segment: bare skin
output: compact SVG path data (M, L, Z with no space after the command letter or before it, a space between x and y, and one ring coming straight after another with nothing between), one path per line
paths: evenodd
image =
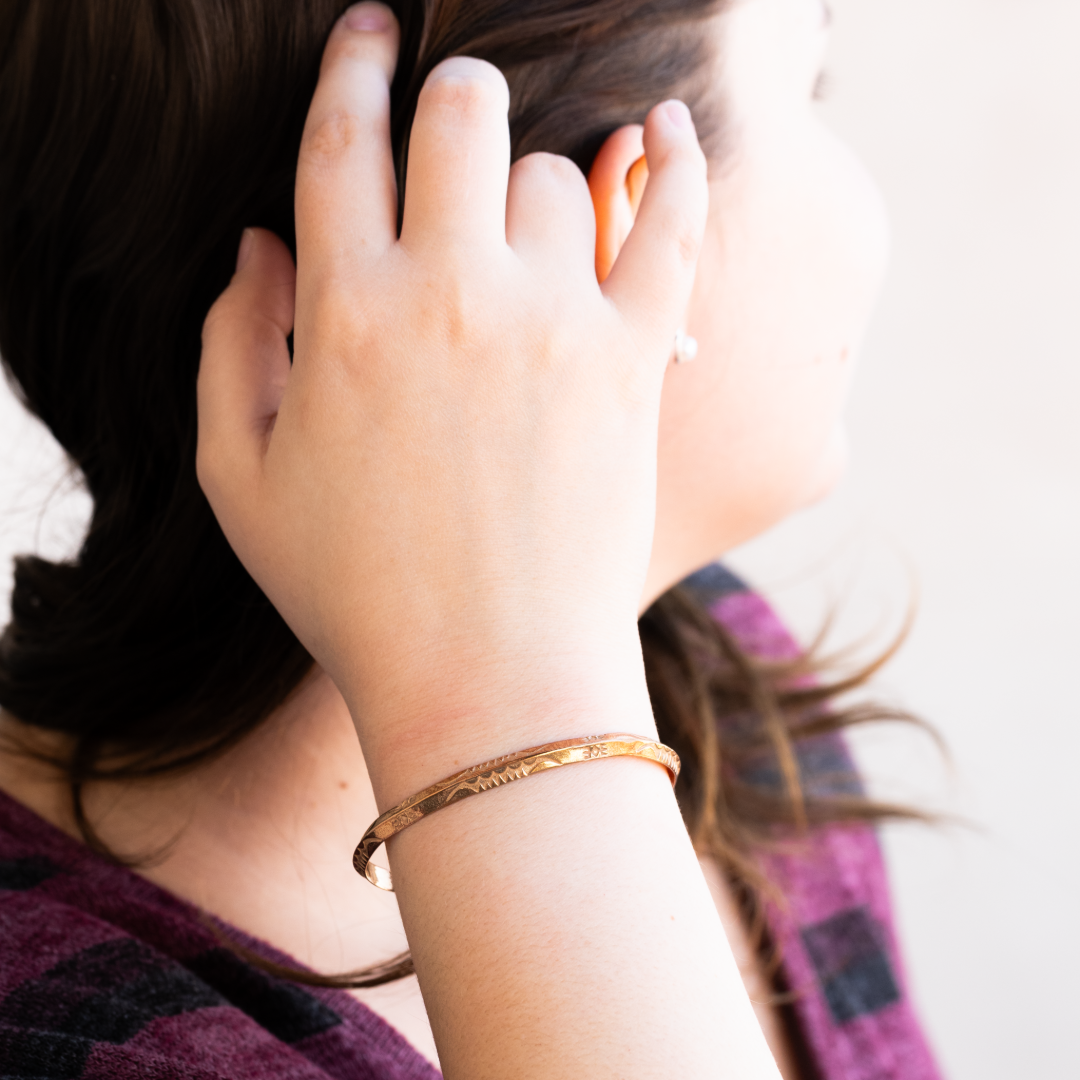
M525 160L510 173L507 215L480 224L522 251L555 252L554 281L566 276L567 251L590 273L602 245L617 268L605 295L637 319L638 336L623 338L601 304L575 311L574 339L637 364L635 389L649 406L625 422L611 405L613 445L587 440L608 384L579 395L592 412L541 418L558 437L524 455L506 475L486 475L482 492L417 490L424 511L401 517L402 475L374 478L360 494L311 482L358 473L346 439L323 444L303 427L303 412L322 409L320 432L355 423L373 395L396 391L348 368L327 369L324 325L339 325L343 306L324 285L351 272L340 260L340 202L360 170L370 191L387 165L366 143L354 161L338 126L316 123L299 192L300 280L275 238L260 234L208 329L209 349L254 358L243 372L220 364L200 387L215 452L201 451L204 484L237 551L330 675L318 672L273 718L229 755L183 778L90 790L89 813L118 852L150 851L175 838L166 858L141 872L152 880L324 972L357 969L402 951L407 925L429 1004L425 1010L417 982L358 994L433 1059L437 1042L449 1075L500 1075L484 1025L515 1029L526 1047L539 1026L575 1022L577 1005L561 1000L547 968L523 970L507 1004L453 978L462 958L530 946L519 926L498 928L501 910L545 912L532 940L538 949L582 935L610 950L575 1000L610 1000L596 1015L596 1045L571 1061L527 1057L509 1071L524 1076L607 1075L625 1051L639 1076L670 1074L655 1037L690 1047L679 1075L711 1075L720 1060L737 1076L795 1075L776 1017L758 1009L765 1049L745 999L762 1000L763 981L721 874L694 861L661 771L641 762L607 762L530 781L438 814L390 844L402 904L354 876L348 856L376 813L453 769L499 752L589 730L653 730L633 633L636 613L688 572L821 494L838 468L836 428L853 355L880 275L884 232L875 196L854 164L811 116L809 98L824 42L819 0L745 0L715 31L739 139L735 158L710 169L707 221L687 222L697 181L664 165L672 151L692 173L692 153L669 116L653 116L645 133L615 135L589 198L583 179L548 159ZM498 173L499 127L488 114L449 134L430 127L428 167L411 164L406 253L444 256L477 226L446 232L462 200L452 181L455 140L480 139L469 168ZM381 132L377 99L394 64L394 28L335 30L314 111L330 118L353 111L372 140ZM613 928L629 921L663 940L654 985L688 981L688 1000L672 999L648 1042L635 1019L644 1003L600 990L627 959ZM657 240L654 254L605 230L632 202L631 171L647 144L654 205L668 184L677 228L703 230L697 266L671 261L672 235ZM72 833L64 785L9 755L0 755L0 787ZM318 376L299 392L280 356L296 303L298 357L310 342L310 372L331 372L337 391L355 375L364 389L342 420L339 393L320 399ZM458 64L456 91L432 104L482 113L499 87L491 72ZM626 882L618 897L577 893L532 868L573 835L557 874ZM333 538L360 534L355 522L393 520L368 570ZM671 892L639 895L641 851L654 851L660 830ZM681 324L700 340L695 365L667 366L672 331ZM486 340L531 340L551 332L550 313L539 311L532 339L517 326L485 328ZM388 298L409 294L411 277L415 265L400 259L386 271ZM432 354L420 341L387 365L400 386L424 374L405 368L412 356ZM498 503L517 531L492 538L483 510ZM387 205L348 217L356 229L387 229ZM580 978L580 956L570 947L548 959L569 980ZM388 350L417 319L392 309L386 323ZM517 865L521 875L477 894L475 877ZM448 897L473 916L449 931L437 917ZM482 530L431 553L428 536L452 537L463 519ZM557 207L561 235L535 228L535 206ZM412 590L387 589L384 566L409 567ZM404 642L386 626L434 626L429 638ZM597 470L596 490L576 491L582 459ZM350 326L337 341L372 341L372 325ZM522 509L513 493L545 484L536 503ZM356 610L382 610L381 623L358 624ZM540 560L542 590L519 569ZM453 415L468 395L422 414ZM444 431L438 454L465 453ZM581 551L606 553L595 565L578 565ZM639 471L636 486L621 483L628 462ZM514 459L493 441L488 461Z
M158 784L92 791L88 809L117 852L144 853L170 844L167 858L138 872L170 892L276 946L315 970L330 972L354 970L384 961L408 949L395 896L374 888L351 869L351 853L363 827L377 816L378 810L351 719L340 695L325 676L317 672L279 714L223 759L164 786ZM767 1003L771 991L752 949L733 896L716 866L702 867L751 1000L784 1080L797 1077L782 1027ZM0 754L0 788L78 840L66 785L49 771L10 754ZM416 976L387 986L351 992L401 1032L434 1065L439 1059ZM4 716L3 729L44 748L46 742Z

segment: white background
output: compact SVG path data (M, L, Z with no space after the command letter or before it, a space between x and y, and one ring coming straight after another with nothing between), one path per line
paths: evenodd
M936 723L951 747L952 769L941 768L928 745L895 732L861 740L860 755L882 791L965 816L969 826L891 828L886 840L914 992L951 1080L1076 1080L1080 1075L1080 936L1075 923L1080 904L1080 691L1078 682L1080 580L1080 305L1080 0L832 0L837 20L826 115L866 159L885 191L895 225L895 260L849 410L854 457L849 477L831 500L734 554L730 562L763 587L807 638L835 605L837 642L877 631L883 641L917 588L920 611L908 646L881 681L881 691ZM0 397L0 585L6 601L9 555L16 550L70 551L86 506L47 441L4 392Z
M953 752L952 772L936 768L933 754L916 740L882 735L862 744L863 759L885 790L966 816L973 828L890 828L886 842L914 991L947 1074L954 1080L1080 1079L1080 778L1080 279L1080 2L1076 0L831 0L836 16L827 117L866 160L885 192L895 227L894 261L849 408L853 458L848 479L832 499L734 554L730 562L764 588L806 637L835 604L838 641L896 626L915 587L919 614L909 645L881 679L882 691L936 723Z

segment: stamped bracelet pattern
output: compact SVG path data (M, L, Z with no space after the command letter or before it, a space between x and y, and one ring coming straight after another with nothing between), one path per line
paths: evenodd
M670 774L672 785L676 782L682 764L676 752L660 743L629 734L606 734L538 746L494 759L461 771L421 791L382 815L370 826L354 852L353 867L376 886L387 891L393 891L390 872L370 862L373 853L388 839L420 819L452 803L549 769L604 757L633 756L653 761L663 766Z

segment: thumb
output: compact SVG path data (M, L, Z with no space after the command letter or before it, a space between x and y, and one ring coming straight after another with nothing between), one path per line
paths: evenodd
M198 436L196 464L198 479L219 519L236 503L257 491L257 479L291 369L287 339L294 323L296 270L289 250L279 238L264 229L246 229L241 240L236 273L207 316L203 327L202 350L197 386Z

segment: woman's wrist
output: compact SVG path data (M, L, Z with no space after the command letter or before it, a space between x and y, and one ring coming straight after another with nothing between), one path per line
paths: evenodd
M647 761L620 757L557 769L462 802L414 824L389 841L389 855L403 918L446 1075L579 1078L583 1076L714 1077L720 1062L741 1078L777 1076L752 1014L664 770Z
M381 812L456 771L507 753L554 741L619 730L653 739L656 734L639 647L629 655L570 659L547 656L446 660L401 685L397 693L381 681L376 693L343 688L354 721Z

